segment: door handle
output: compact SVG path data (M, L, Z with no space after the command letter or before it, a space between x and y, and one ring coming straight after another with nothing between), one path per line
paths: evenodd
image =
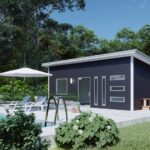
M91 92L88 92L88 96L90 97L91 96Z

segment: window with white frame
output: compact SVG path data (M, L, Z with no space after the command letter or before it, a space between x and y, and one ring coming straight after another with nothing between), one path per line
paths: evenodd
M102 106L106 106L106 76L102 76Z
M110 86L110 91L115 92L120 91L124 92L125 90L125 86Z
M125 80L125 75L110 75L110 81L114 81Z
M68 82L67 78L58 78L60 79L56 79L56 94L60 94L65 95L68 93Z
M110 96L110 102L115 102L124 103L125 101L125 97L112 96Z
M94 77L94 105L98 105L98 77Z

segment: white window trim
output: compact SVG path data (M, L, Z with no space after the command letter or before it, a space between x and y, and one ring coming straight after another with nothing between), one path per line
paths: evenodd
M94 77L94 105L98 105L98 77L97 76ZM97 96L95 92L95 82L97 82ZM96 99L97 98L97 100ZM97 102L96 102L97 101Z
M131 59L130 62L130 111L134 111L134 57L129 58Z
M125 86L110 86L110 91L113 92L124 92L125 90ZM122 90L114 90L113 87L118 88L122 88Z
M106 80L106 76L102 76L102 102L102 106L106 106ZM105 98L103 100L103 82L105 82ZM105 80L103 81L104 78Z
M68 79L66 78L56 78L56 94L65 95L69 94L68 93ZM66 93L59 93L58 90L58 81L60 80L66 80Z
M110 102L111 102L124 103L125 101L125 97L114 96L110 96ZM123 100L124 101L113 100L111 100L115 98L122 98Z
M121 81L125 80L125 75L123 74L119 75L110 75L110 81ZM118 79L116 78L120 76L124 76L123 77L122 79ZM112 79L114 77L117 79Z

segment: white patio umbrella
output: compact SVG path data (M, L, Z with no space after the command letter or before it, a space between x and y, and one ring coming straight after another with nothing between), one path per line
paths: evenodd
M52 76L52 74L47 73L33 69L24 67L25 68L22 68L14 70L8 71L1 73L0 72L0 76L15 77L45 77Z
M0 76L13 77L25 77L23 78L30 77L49 77L53 75L48 73L47 73L33 69L25 67L23 68L22 68L14 70L8 71L1 73L0 72ZM48 105L47 108L48 110Z

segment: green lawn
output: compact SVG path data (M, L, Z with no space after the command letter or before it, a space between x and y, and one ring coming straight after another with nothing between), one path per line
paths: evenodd
M120 143L115 146L111 147L112 148L107 148L107 150L150 150L150 122L146 123L140 124L135 125L120 129L120 136L121 140Z
M123 128L120 129L120 136L121 140L120 143L115 146L107 148L102 149L105 150L150 150L150 122L148 122L146 123L138 124ZM53 149L56 150L62 150L58 148L55 148L57 149ZM91 148L87 149L86 147L86 150L91 150ZM97 150L94 148L92 148L92 150Z

